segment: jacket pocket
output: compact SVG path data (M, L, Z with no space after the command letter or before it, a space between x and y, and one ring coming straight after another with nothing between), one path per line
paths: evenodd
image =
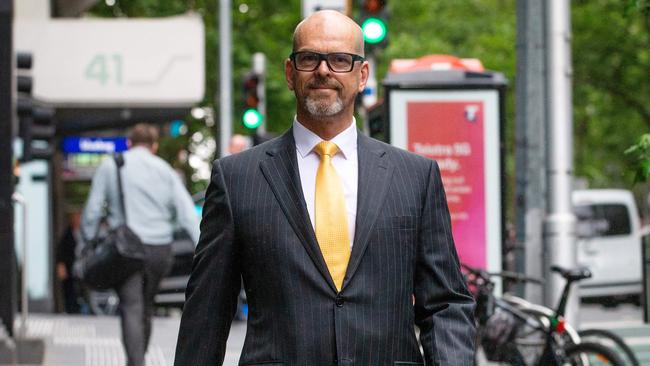
M417 230L417 218L414 216L389 216L387 217L382 217L378 218L376 223L375 228L379 230Z

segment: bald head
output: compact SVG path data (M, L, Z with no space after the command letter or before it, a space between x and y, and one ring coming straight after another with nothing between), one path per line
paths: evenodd
M327 35L333 37L343 37L348 39L353 52L360 55L364 56L364 47L363 34L361 29L357 23L347 16L337 11L331 10L324 10L313 13L297 25L293 35L293 51L298 51L309 39L315 35Z

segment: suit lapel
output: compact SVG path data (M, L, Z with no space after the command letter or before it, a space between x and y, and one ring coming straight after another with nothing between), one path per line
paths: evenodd
M334 291L337 291L323 258L314 233L305 204L298 168L295 144L292 129L290 129L267 149L267 159L262 160L260 164L261 169L284 213L303 246L319 271Z
M359 169L358 176L357 209L355 232L355 236L351 256L343 285L344 289L353 276L357 269L367 247L373 226L378 216L388 190L393 170L385 151L381 144L360 133L358 134L358 163Z

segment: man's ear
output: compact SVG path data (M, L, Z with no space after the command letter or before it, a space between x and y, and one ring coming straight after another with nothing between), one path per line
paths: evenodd
M360 79L358 92L360 93L364 90L368 80L369 74L369 65L368 61L364 61L361 66L361 75Z
M293 91L294 89L293 70L293 66L290 59L286 59L285 62L285 76L287 84L289 90Z

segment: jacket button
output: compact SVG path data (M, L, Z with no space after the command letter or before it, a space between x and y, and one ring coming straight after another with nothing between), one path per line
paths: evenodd
M335 303L337 307L342 307L344 303L345 302L343 298L339 296L337 296L335 300Z

